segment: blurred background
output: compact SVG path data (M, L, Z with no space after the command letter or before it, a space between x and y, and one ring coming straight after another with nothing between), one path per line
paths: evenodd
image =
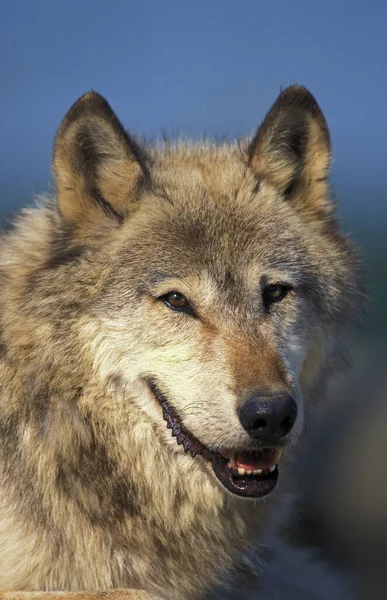
M319 417L318 431L304 465L299 486L305 509L296 535L300 543L318 546L328 559L356 575L358 598L386 598L387 522L387 470L384 464L387 453L387 106L387 4L382 0L271 1L249 0L196 0L184 2L175 0L113 0L109 3L95 0L2 0L0 9L0 220L4 224L19 207L32 203L35 195L52 188L50 162L54 134L65 112L83 92L93 89L105 95L124 124L135 134L153 139L160 135L197 137L232 138L252 134L283 87L296 82L306 85L317 98L331 129L333 151L332 190L340 199L340 213L343 227L362 248L368 270L368 288L372 300L369 318L353 345L353 367L346 380L336 385L331 398L340 400L340 410L330 401Z

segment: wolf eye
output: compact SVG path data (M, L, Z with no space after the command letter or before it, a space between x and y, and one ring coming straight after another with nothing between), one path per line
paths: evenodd
M265 288L264 293L263 291L264 300L267 305L278 302L282 301L292 289L291 286L282 284L271 284Z
M161 299L165 303L167 307L173 310L181 312L185 312L189 314L194 315L193 309L191 305L187 299L183 294L174 291L167 294L161 297Z

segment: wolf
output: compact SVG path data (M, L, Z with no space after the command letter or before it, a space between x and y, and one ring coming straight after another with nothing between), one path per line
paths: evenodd
M285 487L284 473L291 468L291 455L305 427L309 410L322 395L329 377L343 367L348 327L357 322L363 298L358 255L340 229L329 186L330 138L325 119L312 93L297 84L282 91L253 138L231 143L177 141L153 145L139 141L125 130L106 100L93 91L78 99L60 124L54 146L55 193L22 212L0 243L0 598L162 598L174 600L201 598L213 585L229 580L237 563L271 521Z

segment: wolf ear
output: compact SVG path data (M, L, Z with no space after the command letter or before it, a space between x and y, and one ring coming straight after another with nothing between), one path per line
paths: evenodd
M249 164L262 178L266 179L287 198L293 200L297 206L313 217L327 217L332 211L332 205L328 197L328 177L330 165L330 138L326 121L316 101L310 92L304 87L296 85L287 88L279 96L265 118L249 148Z
M66 223L77 228L87 225L87 229L93 229L104 221L112 221L121 222L130 208L130 201L141 178L146 175L146 163L144 154L136 143L127 134L106 100L96 92L89 92L76 101L64 118L56 135L54 150L54 163L59 211Z

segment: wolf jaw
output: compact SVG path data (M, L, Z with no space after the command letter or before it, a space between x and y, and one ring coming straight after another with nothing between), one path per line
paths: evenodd
M218 452L211 450L203 444L189 431L182 424L176 411L169 403L154 381L148 380L148 385L162 409L163 418L167 424L167 428L171 429L172 437L175 437L178 445L182 445L186 453L190 453L193 459L199 454L212 464L213 472L218 480L229 493L246 498L258 499L268 495L273 492L278 482L279 472L277 464L282 454L282 449L271 447L260 448L254 451L244 452L229 451L225 452Z

